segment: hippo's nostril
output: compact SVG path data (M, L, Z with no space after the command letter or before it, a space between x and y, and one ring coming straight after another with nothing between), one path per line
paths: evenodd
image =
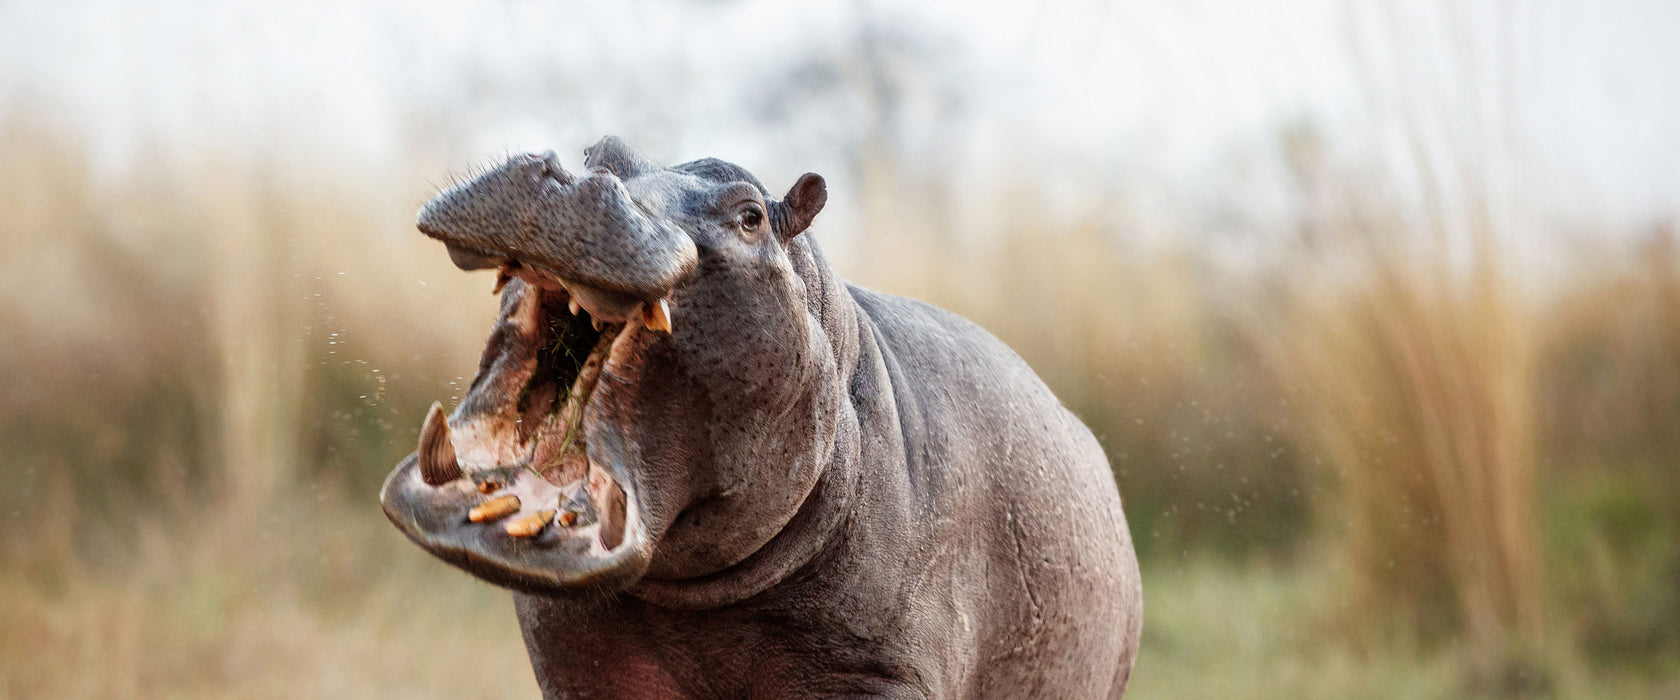
M540 161L540 175L545 178L552 178L563 184L571 184L574 180L563 168L556 153L551 150L538 154L533 153L531 157Z

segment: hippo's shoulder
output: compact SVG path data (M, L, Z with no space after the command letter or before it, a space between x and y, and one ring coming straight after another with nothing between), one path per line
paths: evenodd
M1060 408L1060 404L1032 369L1007 345L980 326L952 312L922 301L879 292L854 285L848 285L852 295L876 332L879 342L912 386L928 390L955 400L996 399L1043 401Z
M998 361L1021 361L1010 348L978 325L952 312L924 301L885 293L848 283L848 289L867 317L895 350L910 351L966 347L972 350L998 355Z

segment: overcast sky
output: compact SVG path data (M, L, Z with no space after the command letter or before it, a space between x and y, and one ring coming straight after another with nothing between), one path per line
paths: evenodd
M1267 194L1247 193L1234 168L1263 183L1275 169L1276 133L1287 123L1313 123L1342 157L1374 163L1400 181L1453 158L1467 160L1502 187L1562 218L1636 223L1680 208L1680 3L1576 0L1411 3L1254 0L1247 2L852 2L823 9L771 1L466 3L436 1L237 3L184 0L105 2L0 2L0 120L20 108L40 113L84 139L107 169L131 166L142 145L229 153L281 151L324 168L374 170L412 161L453 163L515 150L555 147L566 157L607 131L628 135L650 152L674 160L717 154L786 180L807 169L844 172L871 138L933 177L974 184L1031 173L1049 189L1103 192L1125 181L1138 181L1187 203L1251 197L1263 211ZM1434 165L1420 166L1407 138L1422 142ZM880 120L883 99L891 102L893 119Z

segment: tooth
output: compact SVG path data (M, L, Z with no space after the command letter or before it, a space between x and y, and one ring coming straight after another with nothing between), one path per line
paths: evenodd
M559 521L562 527L571 527L577 521L577 513L571 510L567 510L559 515Z
M539 534L555 515L555 510L544 510L537 514L510 521L504 526L507 534L514 537L529 538Z
M604 324L599 318L592 318L592 323L594 330L599 331L603 330Z
M457 461L451 438L447 420L443 412L440 402L434 402L429 411L421 433L418 449L419 466L423 480L431 486L438 486L460 478L463 474Z
M482 494L490 494L501 488L501 484L494 480L486 480L477 484L477 490Z
M601 527L598 533L602 546L609 550L615 549L622 543L626 521L626 495L621 486L603 469L592 460L590 464L587 485L587 489L600 520Z
M575 316L580 312L581 307L578 301L574 298L568 300L568 308L571 314Z
M471 522L478 523L501 518L518 511L520 507L520 499L514 495L505 495L500 497L489 499L470 509L468 516Z
M498 270L497 277L493 289L493 294L500 294L508 282L512 279L508 272L507 268L504 267Z
M667 302L662 298L653 303L645 304L643 308L644 322L648 328L670 334L672 329Z

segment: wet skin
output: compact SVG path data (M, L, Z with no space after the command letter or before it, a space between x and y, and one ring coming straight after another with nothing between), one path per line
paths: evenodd
M421 212L420 229L443 243L463 269L498 269L502 308L472 387L453 414L429 416L418 450L392 472L381 495L387 515L415 543L480 578L511 588L537 680L547 697L1119 697L1131 672L1141 624L1141 593L1135 556L1113 477L1096 440L1012 351L977 326L927 304L853 287L837 277L805 231L827 200L823 179L807 173L778 201L742 168L711 158L665 169L610 136L586 151L585 175L566 174L552 154L525 155L442 194ZM475 523L469 510L511 495L519 502Z

